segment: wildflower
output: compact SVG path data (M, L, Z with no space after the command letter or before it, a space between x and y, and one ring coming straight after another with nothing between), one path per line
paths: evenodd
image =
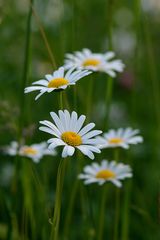
M86 69L94 71L104 72L111 76L111 77L115 77L116 76L116 72L122 72L124 68L124 65L121 60L112 60L112 59L115 55L115 53L113 52L107 52L103 54L96 53L92 53L90 50L85 48L86 49L82 49L82 52L78 51L73 54L66 54L66 57L64 65L65 69L69 69L73 67L75 67L78 69Z
M139 130L133 130L132 128L128 128L124 129L121 128L117 130L110 129L108 133L104 133L103 137L100 137L103 142L100 147L101 149L106 148L123 147L121 148L128 149L130 144L136 144L144 142L142 136L137 135L139 132Z
M60 67L57 71L53 72L53 74L49 74L45 75L45 79L42 79L31 84L36 86L32 86L25 88L25 93L28 93L34 91L40 91L40 93L36 96L35 100L36 100L42 95L47 92L49 93L53 91L58 91L66 89L67 87L71 85L75 85L77 81L86 76L90 74L91 72L87 70L75 70L75 68L72 68L70 69L65 73L64 67Z
M13 156L17 155L26 157L31 158L34 162L38 163L41 158L45 155L52 155L52 156L56 155L56 152L54 151L49 151L47 147L47 143L45 142L44 142L37 144L33 144L29 146L27 145L23 145L19 146L19 144L15 141L13 141L9 146L5 147L4 152L9 155Z
M84 184L89 184L97 182L100 185L104 184L106 182L110 182L117 186L117 187L121 187L122 185L121 180L132 177L131 167L122 163L117 163L114 161L108 162L110 161L104 160L99 164L98 163L94 163L85 167L84 169L84 173L79 175L79 179L83 179L84 180Z
M66 110L62 111L63 110L59 110L58 115L59 113L59 117L55 112L51 112L50 114L54 122L53 124L52 122L45 120L39 122L45 126L43 126L39 128L40 130L48 133L54 136L56 136L55 137L48 140L49 146L50 151L58 146L64 146L62 153L62 157L64 158L68 156L72 156L75 152L75 148L79 149L83 154L87 156L91 159L94 159L94 155L93 152L100 153L100 152L99 148L95 145L97 145L101 142L93 137L97 136L103 132L99 130L90 130L95 127L95 123L90 123L86 125L86 126L82 128L84 122L86 118L83 114L78 118L77 114L74 110L71 114Z

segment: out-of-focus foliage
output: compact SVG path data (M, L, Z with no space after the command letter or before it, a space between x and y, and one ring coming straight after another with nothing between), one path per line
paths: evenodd
M104 129L104 122L107 111L105 97L108 77L104 74L94 74L92 80L94 81L93 88L92 106L89 118L96 123L99 128L105 130L112 128L131 126L140 129L144 139L144 144L133 147L128 151L120 150L120 159L132 165L134 174L133 181L130 187L129 218L129 240L160 240L160 175L159 171L160 167L160 83L159 79L160 69L159 57L160 53L159 42L160 36L160 1L152 0L117 1L95 0L90 1L82 0L78 1L74 0L34 0L34 8L36 15L32 14L32 24L29 75L27 86L33 82L44 77L45 73L51 73L54 69L43 38L40 29L44 29L49 44L57 66L62 66L64 54L87 47L96 52L106 52L109 48L109 24L112 25L111 37L112 41L112 47L118 57L124 61L126 66L124 73L119 75L114 81L113 91L108 126ZM57 168L60 157L48 157L36 165L28 159L11 158L0 153L0 239L44 239L48 239L51 226L48 219L52 216L55 191ZM0 26L1 30L0 47L1 56L0 61L0 141L1 147L13 140L19 139L19 120L21 112L21 97L22 93L27 17L29 9L29 0L0 0ZM68 239L95 239L95 232L99 216L99 206L101 195L101 189L97 186L91 186L83 193L87 200L84 206L80 201L80 192L77 194ZM35 93L25 95L23 135L27 143L39 142L46 140L48 136L38 130L40 120L49 119L49 112L59 110L58 94L49 94L43 96L35 103ZM79 82L76 86L66 90L65 94L71 110L76 110L80 113L87 114L87 97L89 93L90 76ZM69 163L63 196L65 196L62 203L62 219L65 219L65 211L70 201L70 196L73 182L77 177L77 165L79 160L81 166L91 163L87 158L81 159L76 154L75 161ZM105 225L105 237L112 239L114 212L114 188L109 188L107 203L107 213ZM114 158L112 150L106 150L101 155L97 155L97 160ZM125 187L121 192L121 216L123 216L123 201L126 191ZM94 224L92 222L88 204L92 204ZM63 233L64 221L62 221L60 233ZM68 108L67 100L63 105Z

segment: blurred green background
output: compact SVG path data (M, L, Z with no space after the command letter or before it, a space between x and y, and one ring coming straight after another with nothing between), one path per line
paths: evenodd
M116 53L116 57L123 60L126 66L124 72L113 81L113 90L110 110L106 102L107 81L108 77L104 74L94 74L92 79L88 77L79 82L76 86L66 90L64 100L64 106L70 110L76 110L80 114L88 114L88 120L94 121L99 129L106 131L110 128L127 127L139 128L144 138L144 143L140 145L131 147L128 151L120 150L120 160L132 165L134 174L133 180L128 180L121 192L121 212L120 233L119 240L160 240L160 147L160 83L159 79L160 63L159 59L160 51L159 45L160 33L160 2L155 0L136 0L132 1L126 0L94 0L90 1L80 0L34 0L34 12L31 17L31 26L28 65L28 75L24 66L27 36L27 23L30 0L0 0L0 51L1 55L0 64L0 147L6 145L13 141L23 137L28 144L46 140L50 137L38 130L38 122L45 119L50 120L49 112L59 110L59 104L58 93L43 95L38 101L34 100L36 93L23 95L24 83L27 87L34 81L43 78L45 74L51 73L59 66L63 65L64 54L87 47L94 52L104 52L112 48ZM49 239L50 225L48 220L52 215L57 168L61 156L44 158L37 166L28 159L22 159L5 156L0 152L0 239ZM96 227L98 223L99 204L101 193L99 186L90 186L83 189L86 201L84 205L80 199L82 184L80 183L79 190L76 194L74 209L68 236L60 239L96 239ZM70 160L65 183L61 227L63 233L65 218L65 211L70 201L70 194L73 180L77 178L77 163L79 159L78 155ZM103 239L112 239L114 220L114 187L109 186L106 208L105 234ZM105 150L101 155L97 155L96 160L106 159L113 160L113 151ZM88 107L88 96L90 92L90 81L94 81L92 99ZM91 161L83 157L81 167ZM44 37L44 33L51 51L49 55ZM105 117L109 109L109 119L106 128ZM91 202L92 211L88 210ZM57 65L53 64L53 59ZM123 219L127 221L125 225Z

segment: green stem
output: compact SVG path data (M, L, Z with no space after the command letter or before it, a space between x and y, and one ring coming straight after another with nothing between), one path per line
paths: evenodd
M132 56L136 59L134 67L135 72L135 76L136 74L138 76L140 71L141 65L141 54L139 50L140 49L142 48L141 43L141 41L140 37L142 33L140 18L141 20L141 0L135 0L133 3L135 25L135 29L137 44L137 46L135 50L135 54ZM124 190L122 208L122 213L121 236L121 240L128 240L129 238L128 233L129 235L129 231L130 209L129 209L131 198L131 182L127 182ZM138 78L135 78L133 87L132 91L131 100L131 105L132 113L131 120L132 118L132 123L134 123L138 120L136 120L137 112L137 92L136 90L137 86L137 82ZM143 42L142 44L144 44L144 40L143 38ZM128 159L126 160L130 160L132 159Z
M69 204L67 210L65 222L64 227L64 235L65 239L68 239L68 236L70 228L71 221L73 210L74 205L75 201L76 194L78 189L78 182L79 184L78 180L76 181L75 181L72 189L71 196L70 201L69 199Z
M75 84L74 89L74 109L78 110L77 107L78 107L77 102L77 94L78 96L77 86Z
M89 119L91 111L92 103L93 88L93 83L94 85L93 81L93 77L91 74L89 81L88 91L87 104L87 113L88 119Z
M38 14L37 13L37 12L33 6L32 0L30 0L30 5L32 9L32 11L38 26L40 31L40 33L42 37L48 53L51 63L53 68L56 69L57 65L56 67L56 62L51 48L48 40L44 29Z
M123 213L122 230L121 239L124 240L128 240L129 226L129 210L130 200L131 186L131 182L128 182L126 186L124 197L123 209Z
M31 36L31 25L32 13L32 9L31 5L30 4L30 6L27 19L26 35L25 52L23 72L23 75L22 80L23 78L21 90L20 103L20 107L21 111L20 116L20 125L19 138L21 138L23 125L24 123L24 115L25 107L24 109L25 103L25 98L24 89L27 83L28 79L29 72L30 54ZM33 0L31 0L31 4L32 4L33 4Z
M119 224L120 210L120 189L116 189L116 195L115 210L115 217L114 232L114 238L112 239L117 240L120 238L118 238L119 234Z
M108 32L108 46L109 50L112 50L113 46L112 45L112 23L113 9L114 1L116 0L109 0L107 4L107 10L108 8L107 15L108 29L107 34ZM105 127L108 127L108 122L110 110L111 102L112 98L113 86L113 78L109 76L107 80L106 92L105 99L106 104L107 108L107 112L105 122Z
M119 226L120 210L120 189L117 188L116 190L116 194L115 199L116 199L115 204L115 216L114 231L114 235L113 239L116 240L120 239L118 238L119 234ZM119 149L115 149L114 155L114 159L117 163L119 160Z
M106 189L107 189L105 185L104 184L104 188L103 190L101 202L100 215L99 222L98 231L98 235L97 240L102 240L103 238L104 222L105 218L105 214L106 198L107 194L106 193Z
M107 108L107 111L105 123L105 127L108 127L109 116L111 104L112 97L113 87L113 79L110 77L108 77L107 82L106 92L106 96L105 100Z
M58 240L58 233L60 220L61 208L62 192L64 180L64 177L67 164L67 159L61 159L58 169L57 178L56 190L55 203L53 219L52 224L52 229L51 233L50 240Z
M28 232L28 223L30 223L30 227L31 233L32 238L35 239L36 233L34 213L34 209L33 207L34 203L33 198L33 184L31 176L30 167L30 163L29 159L23 158L21 158L22 164L21 172L21 176L23 191L24 200L23 209L23 220L24 226L24 236L28 235L27 230Z
M62 90L59 94L59 105L61 110L63 110L63 94Z

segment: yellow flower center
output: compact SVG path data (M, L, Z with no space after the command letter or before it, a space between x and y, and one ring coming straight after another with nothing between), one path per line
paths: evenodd
M100 61L97 59L86 59L83 63L84 68L85 67L90 66L96 66L100 64Z
M62 78L54 78L56 79L52 79L48 84L48 88L58 88L65 85L69 83L70 82L66 79Z
M113 171L106 169L102 170L101 170L96 174L96 178L102 179L106 179L115 178L116 175L115 174Z
M22 153L27 155L30 154L35 155L39 152L37 150L31 147L25 147L22 151L24 152Z
M118 138L111 138L109 141L110 144L119 144L123 142L123 139L121 138L116 137Z
M61 135L61 139L66 143L69 145L73 146L75 146L73 147L78 146L82 144L82 140L81 136L74 132L68 131L69 132L65 132Z

